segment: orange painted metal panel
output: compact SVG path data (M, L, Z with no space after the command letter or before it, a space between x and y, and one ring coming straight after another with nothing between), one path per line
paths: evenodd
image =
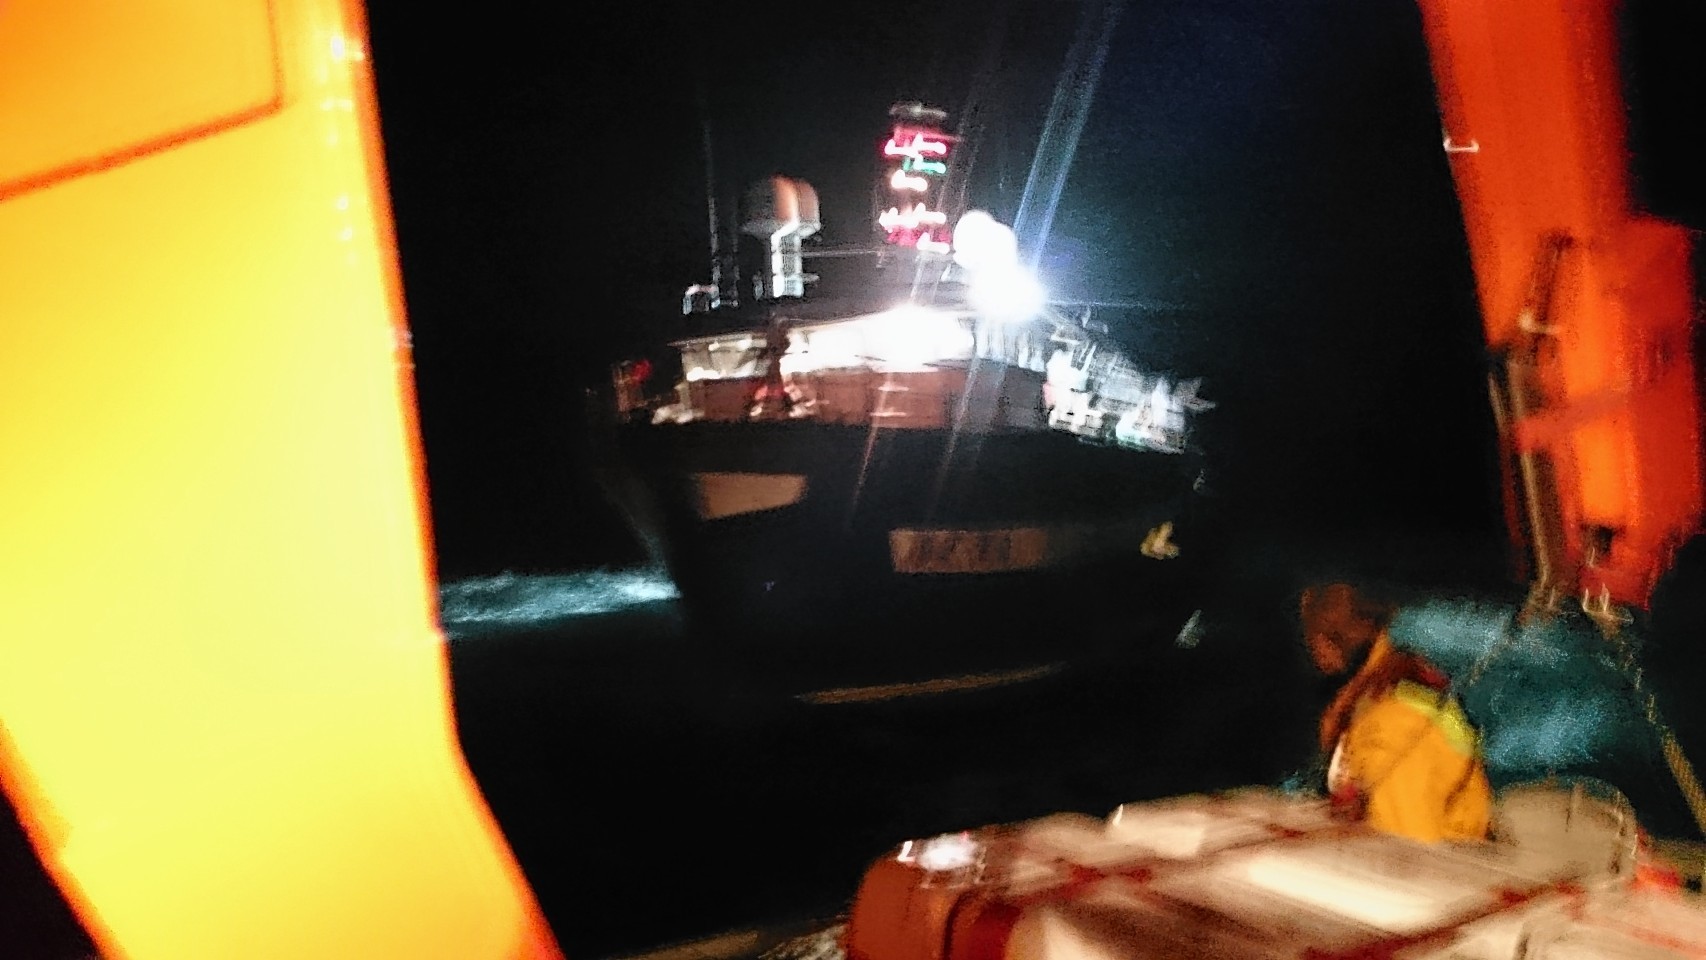
M1567 587L1641 605L1679 539L1698 528L1701 513L1699 400L1688 338L1692 293L1688 235L1681 228L1643 216L1632 207L1614 0L1422 0L1421 8L1438 89L1448 155L1460 197L1489 345L1496 349L1527 350L1538 360L1539 406L1512 427L1509 439L1517 453L1544 453L1558 472L1555 512L1562 518ZM1540 259L1552 237L1563 243L1557 271L1539 299L1535 295ZM1609 554L1595 547L1595 529L1613 533Z
M28 63L29 84L1 85L0 210L0 579L9 589L0 610L0 772L41 856L109 958L494 958L558 956L554 941L460 754L453 726L444 642L438 630L410 366L360 5L336 0L12 0L0 5L0 81ZM160 52L170 51L168 74L142 75ZM82 94L53 96L56 69ZM139 94L154 112L138 118Z

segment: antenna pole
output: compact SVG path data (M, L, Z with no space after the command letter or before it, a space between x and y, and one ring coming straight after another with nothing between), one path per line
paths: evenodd
M725 287L722 275L723 259L720 241L721 230L716 201L716 184L713 161L713 146L708 103L703 79L695 86L701 122L702 146L704 156L709 247L711 266L712 308L719 306L726 300L732 306L738 302L738 292L732 287Z

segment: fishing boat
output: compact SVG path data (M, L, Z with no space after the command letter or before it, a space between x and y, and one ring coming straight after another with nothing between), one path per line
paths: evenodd
M1014 231L979 210L950 217L935 207L954 140L940 130L941 111L901 103L883 153L897 163L881 185L896 197L876 218L881 241L863 250L815 251L808 242L820 228L815 190L805 182L776 176L747 191L742 233L758 242L749 295L713 239L713 282L686 289L683 333L649 355L618 362L612 375L613 463L607 485L651 541L688 599L739 610L787 597L817 604L907 593L979 593L1045 578L1074 579L1136 563L1154 566L1177 559L1202 470L1196 423L1214 405L1199 396L1201 381L1147 369L1113 342L1088 311L1055 304L1020 261ZM840 275L821 289L806 263L833 252Z

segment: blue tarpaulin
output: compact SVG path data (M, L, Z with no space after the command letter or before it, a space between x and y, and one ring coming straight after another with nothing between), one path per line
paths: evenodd
M1559 614L1523 621L1516 605L1457 599L1416 602L1401 608L1388 629L1394 644L1428 658L1451 675L1466 712L1482 731L1488 775L1496 787L1550 778L1590 778L1606 781L1627 794L1648 826L1667 833L1696 832L1660 751L1658 729L1648 720L1645 693L1657 681L1661 709L1666 701L1661 678L1640 675L1642 639L1633 628L1619 632L1621 646L1605 636L1585 614Z

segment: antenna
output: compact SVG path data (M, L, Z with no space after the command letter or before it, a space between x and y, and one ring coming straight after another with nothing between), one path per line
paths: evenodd
M704 312L726 306L735 307L739 305L738 279L732 270L728 284L724 282L723 270L725 257L722 250L721 237L722 230L716 202L717 184L715 176L713 143L707 92L703 78L695 85L696 99L700 118L705 174L708 238L710 261L710 285L695 284L684 294L683 313Z

